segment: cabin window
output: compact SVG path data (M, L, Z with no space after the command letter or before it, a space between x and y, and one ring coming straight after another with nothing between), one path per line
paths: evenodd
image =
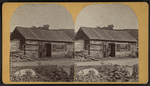
M65 44L53 44L53 52L54 52L67 51L67 45Z
M131 51L130 50L131 47L129 43L127 46L127 51Z
M128 44L117 44L117 52L129 51L130 49L130 45Z
M117 52L120 52L120 44L117 44Z

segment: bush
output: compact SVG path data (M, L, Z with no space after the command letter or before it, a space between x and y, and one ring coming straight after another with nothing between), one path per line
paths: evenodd
M63 57L68 58L74 58L74 52L72 51L68 51L68 53Z
M73 55L66 54L64 57L67 58L73 58Z
M36 77L35 76L31 76L32 72L30 71L26 71L26 74L22 76L14 76L16 75L11 76L11 81L20 82L29 82L36 81Z
M114 65L110 67L109 68L104 66L103 68L100 67L99 69L101 70L98 70L102 72L102 70L104 74L101 76L106 77L108 78L104 78L108 81L111 82L119 82L117 81L121 82L119 81L124 82L130 81L127 79L127 78L129 74L128 70L124 69L122 66L118 65Z
M90 73L86 75L80 75L76 74L75 77L75 81L80 82L137 82L139 77L138 76L138 65L131 66L133 67L133 74L130 75L129 71L128 71L127 67L131 67L129 66L113 65L102 65L99 67L95 67L99 72L99 76L93 75L93 73ZM134 77L136 78L133 78Z
M21 67L11 68L10 73L10 81L17 82L73 82L74 80L74 65L73 65L69 67L70 71L69 69L70 74L67 73L69 72L67 72L62 68L69 68L67 67L59 67L55 65L48 65L46 66L38 66L26 67L24 68L29 68L34 70L36 74L35 76L32 76L30 71L27 71L26 74L20 77L21 76L15 76L14 72L15 74L15 72L20 70L23 68Z
M136 53L136 57L139 58L139 52L137 51Z
M94 71L89 71L88 74L84 75L80 75L76 74L75 78L76 76L75 81L80 82L103 82L103 80L101 79L102 78L97 75L96 76Z
M135 81L139 81L139 68L138 64L134 64L136 65L133 65L133 71L132 76L133 76Z
M70 70L70 74L69 75L70 81L72 81L73 83L74 79L74 65L71 65Z
M55 66L46 66L42 67L44 66L36 67L35 70L36 72L49 79L45 81L52 82L64 82L62 81L67 82L74 80L73 79L72 73L69 74L71 75L66 74L68 73L64 71L63 68L59 67L58 67L54 65ZM72 71L72 68L71 69Z

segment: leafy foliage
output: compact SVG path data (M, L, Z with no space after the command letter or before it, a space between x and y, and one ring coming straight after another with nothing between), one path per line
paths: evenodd
M135 81L139 81L139 68L138 64L134 64L136 65L133 65L133 71L132 76L133 76Z
M70 74L67 73L63 68L64 67L59 67L55 65L51 65L46 66L38 66L31 68L36 72L36 76L31 76L31 75L30 71L27 71L26 74L20 77L21 76L14 76L12 73L10 77L11 79L11 81L20 82L69 82L74 81L74 68L73 64L70 68L69 66L70 72Z
M68 73L64 71L66 70L62 69L64 68L58 67L55 65L53 66L46 66L44 67L42 66L35 68L35 71L43 76L44 76L49 79L48 81L54 82L63 81L67 82L72 81L73 77L73 75L71 72L70 75L66 74ZM71 69L70 67L72 73L73 69L71 66Z
M94 73L92 72L87 73L89 74L84 75L80 75L76 74L75 77L75 81L80 82L138 82L139 77L138 76L138 71L139 73L138 67L137 63L136 65L133 65L131 69L133 68L133 72L131 75L128 70L128 69L125 68L129 66L114 65L103 65L99 67L95 68L99 71L99 77L98 75L94 75Z

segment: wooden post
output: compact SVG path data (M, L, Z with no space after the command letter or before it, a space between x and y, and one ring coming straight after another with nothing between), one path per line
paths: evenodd
M103 42L103 57L106 57L106 51L107 53L106 48L106 42Z
M104 44L102 40L102 54L104 58Z
M51 57L52 57L53 45L54 44L50 43L51 45Z
M42 42L42 58L44 58L44 42Z
M24 55L26 55L26 45L25 44L23 45L24 49Z
M88 44L88 53L90 56L90 44Z
M40 54L40 45L38 41L38 54L37 58L39 58Z
M106 41L106 57L108 57L108 43Z
M115 56L116 58L117 46L117 45L114 41L115 47Z
M127 45L127 51L129 51L129 42Z

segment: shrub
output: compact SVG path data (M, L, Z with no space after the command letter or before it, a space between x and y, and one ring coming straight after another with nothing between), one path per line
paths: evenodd
M106 78L105 79L110 82L119 82L117 81L121 82L119 81L123 82L130 81L126 78L129 74L128 70L126 70L119 65L114 65L110 67L109 66L109 70L107 66L106 68L105 65L102 69L100 66L101 70L100 69L101 73L103 70L104 74L102 76L108 77Z
M67 58L73 58L73 55L66 54L64 57Z
M78 82L82 81L80 82L91 82L96 81L94 82L99 81L96 79L98 79L96 75L95 76L94 71L89 71L88 74L84 75L78 75L77 73L76 77L76 81Z
M10 81L17 82L69 82L74 81L74 66L73 64L70 68L70 74L68 74L63 68L65 67L60 66L62 67L59 67L55 65L48 65L44 66L39 66L25 67L26 68L30 68L34 70L36 74L35 76L32 76L30 71L27 71L24 75L20 77L21 76L15 76L14 72L15 73L17 71L22 69L22 67L18 68L19 67L15 68L11 68L10 73Z
M35 70L36 72L49 79L49 80L46 81L53 82L61 82L59 81L63 82L63 81L67 82L72 81L72 77L73 79L72 74L71 72L69 77L68 73L67 75L67 71L66 73L63 69L64 68L58 67L55 65L51 66L46 66L42 67L44 66L36 67Z
M86 81L90 82L88 81L93 82L132 82L130 81L134 82L137 81L138 74L137 70L138 71L137 67L138 69L137 65L133 66L134 70L133 74L134 73L135 74L130 75L129 71L127 71L129 70L125 68L129 66L114 65L102 65L99 67L95 67L99 72L99 76L93 75L93 74L92 72L86 75L80 75L76 74L75 77L75 81L80 82L88 82ZM136 80L131 80L133 79L132 76L136 77Z
M31 76L32 72L30 71L26 71L25 75L21 76L14 76L16 75L11 76L11 81L20 82L27 82L36 81L36 77L35 76Z
M72 51L68 51L66 55L63 57L68 58L74 58L74 52Z
M70 70L70 74L69 75L70 81L74 81L74 65L71 65Z
M138 64L134 64L136 65L133 65L133 71L132 76L134 77L134 81L138 81L139 79L139 68Z
M139 52L137 50L136 55L137 59L139 56Z

